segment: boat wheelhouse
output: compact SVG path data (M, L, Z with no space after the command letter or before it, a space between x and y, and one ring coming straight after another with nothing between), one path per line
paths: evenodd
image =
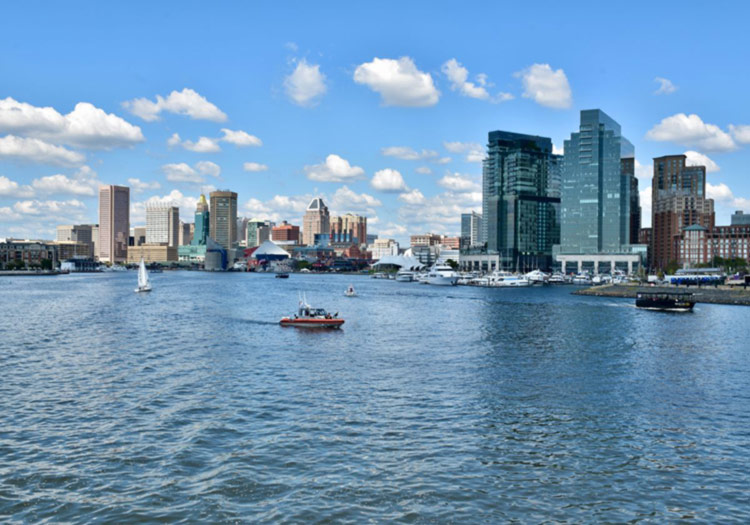
M681 312L687 312L692 311L695 304L694 296L691 292L686 292L663 290L656 290L654 291L638 291L636 297L636 307L651 310Z

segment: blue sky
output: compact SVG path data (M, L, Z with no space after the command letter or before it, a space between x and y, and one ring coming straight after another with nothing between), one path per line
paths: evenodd
M709 164L709 194L716 199L717 223L726 224L733 209L750 210L750 132L749 79L750 39L744 26L750 11L745 3L633 2L626 5L601 2L562 4L393 2L265 3L29 3L6 5L0 23L0 236L52 237L56 223L97 222L96 188L100 182L131 185L131 225L141 224L147 199L179 203L183 220L190 221L200 191L228 187L239 194L240 215L298 222L310 197L321 194L333 212L359 212L370 216L370 230L403 240L412 232L457 233L461 211L481 210L481 149L489 131L496 129L549 136L558 148L577 126L580 109L601 108L618 121L636 149L644 207L648 214L651 158L690 151L691 160Z

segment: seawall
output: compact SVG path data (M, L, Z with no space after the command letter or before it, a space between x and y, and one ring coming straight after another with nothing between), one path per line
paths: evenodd
M577 290L572 294L589 296L606 297L635 298L638 290L653 292L660 291L668 292L681 291L693 292L695 301L699 303L726 304L750 306L750 289L721 287L716 288L707 286L703 287L692 286L688 287L683 286L677 287L656 287L632 285L603 285Z

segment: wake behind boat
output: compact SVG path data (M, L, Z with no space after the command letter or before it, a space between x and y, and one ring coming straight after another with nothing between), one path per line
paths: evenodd
M140 263L138 273L138 287L134 290L136 293L145 292L150 292L152 289L149 278L148 273L146 269L145 264L143 257L142 256Z
M344 323L343 319L338 318L338 312L334 314L328 313L325 309L312 307L306 303L306 299L301 298L299 302L298 313L289 317L285 317L280 320L280 326L285 327L316 328L340 328Z

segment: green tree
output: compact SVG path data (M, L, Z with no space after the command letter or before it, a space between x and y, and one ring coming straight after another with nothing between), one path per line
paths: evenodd
M669 262L664 270L664 273L668 275L674 275L679 268L677 261L673 260Z
M457 262L451 259L447 259L449 260L446 260L446 264L452 268L454 270L456 270L458 267L459 266Z
M41 262L41 268L44 270L52 270L52 260L50 259L42 259Z

